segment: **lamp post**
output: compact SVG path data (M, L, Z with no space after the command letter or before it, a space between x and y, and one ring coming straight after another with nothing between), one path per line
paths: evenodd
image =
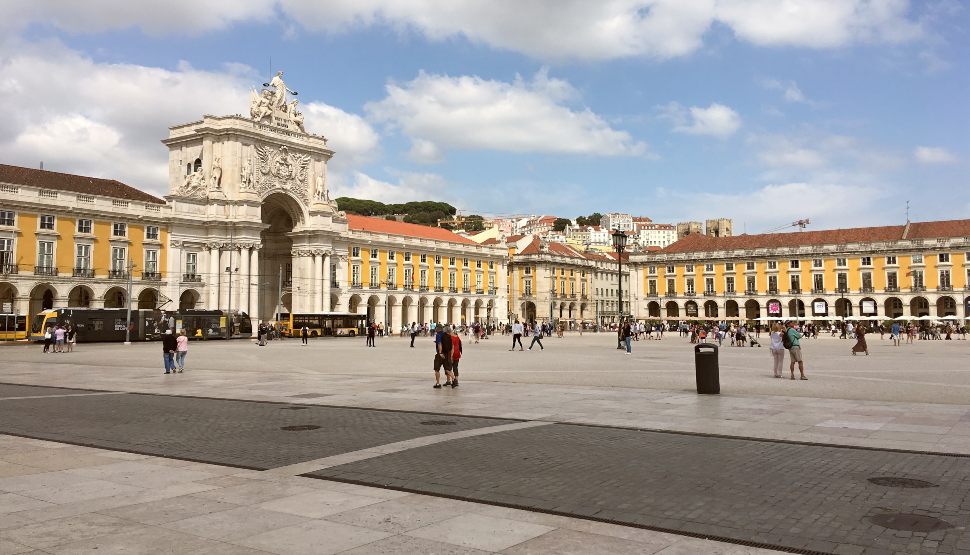
M623 296L622 273L622 254L625 248L627 240L627 236L623 231L616 229L612 234L613 245L617 253L618 267L618 324L622 331L623 321ZM621 334L619 330L617 336L618 340L617 349L623 349Z

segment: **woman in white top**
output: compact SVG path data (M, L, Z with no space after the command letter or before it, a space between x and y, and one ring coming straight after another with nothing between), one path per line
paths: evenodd
M784 332L781 323L775 323L772 327L770 338L771 342L769 351L773 358L773 370L775 378L781 378L784 361L784 356L785 350L782 335Z

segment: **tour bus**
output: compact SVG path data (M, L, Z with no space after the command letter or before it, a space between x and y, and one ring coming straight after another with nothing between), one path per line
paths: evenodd
M250 317L244 312L233 311L230 319L226 312L221 310L182 310L175 314L177 330L185 329L187 336L191 339L224 339L229 336L230 322L231 324L231 337L252 337L252 326Z
M77 342L125 341L127 335L133 341L146 341L160 338L159 319L161 313L150 309L131 309L131 335L127 334L127 308L75 308L69 307L44 310L31 318L30 341L43 341L46 330L59 324L63 326L70 324L77 330Z
M293 314L283 313L279 314L278 328L283 335L299 338L301 329L305 326L309 329L310 337L328 337L332 336L355 337L364 333L366 324L366 315L346 312L326 312L324 313L297 313Z
M27 316L7 313L0 313L0 341L6 341L23 340L27 338Z

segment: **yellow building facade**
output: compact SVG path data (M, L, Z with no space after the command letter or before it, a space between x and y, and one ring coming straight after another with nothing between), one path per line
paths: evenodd
M515 239L509 245L509 257L508 320L547 322L557 321L571 327L585 320L593 320L593 301L591 293L593 289L594 261L589 255L566 244L543 241L536 237L529 236Z

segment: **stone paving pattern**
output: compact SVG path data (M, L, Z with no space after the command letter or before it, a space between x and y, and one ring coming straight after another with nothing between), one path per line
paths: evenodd
M1 400L0 405L0 432L119 450L257 469L272 468L424 436L510 423L506 420L463 417L443 417L437 415L301 405L301 410L291 410L294 405L153 395L123 394ZM307 431L282 431L281 426L318 425L319 429ZM424 425L420 423L441 420L454 423L446 426Z
M965 458L715 438L570 425L553 425L452 441L314 472L315 476L602 519L624 523L828 553L970 553L970 459ZM884 512L916 513L941 518L955 528L928 533L893 531L871 523L866 518ZM877 476L916 477L939 485L928 489L903 489L872 485L866 479Z
M91 393L94 391L43 386L17 385L0 383L0 399L8 398L27 397L35 397L57 395L76 395L86 393Z

